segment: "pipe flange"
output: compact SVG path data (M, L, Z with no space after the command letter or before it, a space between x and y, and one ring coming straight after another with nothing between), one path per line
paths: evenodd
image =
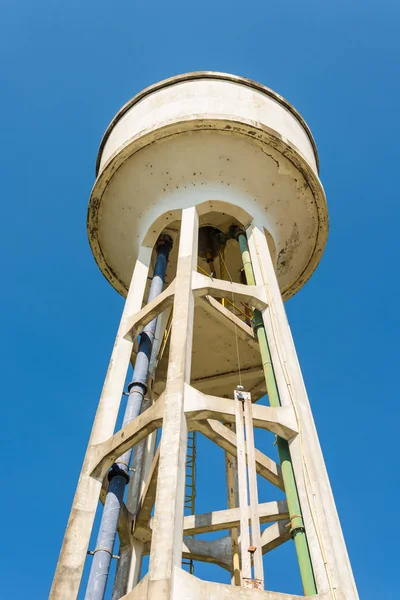
M108 474L108 481L111 482L115 477L119 476L124 478L126 482L127 485L130 481L130 477L128 473L126 472L116 464L114 464Z
M155 245L155 249L158 250L162 247L166 245L168 251L172 251L171 250L173 246L173 241L171 236L167 234L162 233L158 238Z

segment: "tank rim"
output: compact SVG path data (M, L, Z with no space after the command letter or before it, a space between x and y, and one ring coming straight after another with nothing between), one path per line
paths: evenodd
M277 101L290 112L300 123L304 129L308 137L313 148L318 174L320 170L319 159L316 144L310 129L305 120L293 105L289 103L286 99L271 89L253 80L240 76L226 73L210 71L198 71L177 75L160 81L145 88L128 101L116 114L108 126L100 143L96 161L96 176L99 174L101 158L106 143L114 127L129 109L147 96L162 89L182 82L205 79L223 80L247 86L263 93L271 97Z

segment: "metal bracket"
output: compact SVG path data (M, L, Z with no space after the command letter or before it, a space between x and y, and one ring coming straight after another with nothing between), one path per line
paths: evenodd
M94 555L96 552L104 550L108 552L108 553L112 555L110 556L114 559L120 560L120 555L116 555L112 554L107 550L103 548L99 548L98 550L90 551L92 550L87 550L87 555Z
M298 514L295 514L290 517L290 521L291 522L287 523L286 528L288 528L290 532L291 538L294 539L295 535L299 532L303 532L306 530L305 529L302 516ZM293 525L293 520L295 519L299 519L300 523L296 525Z
M243 587L251 589L255 589L262 590L264 589L264 583L262 580L258 579L243 578L242 580L243 584Z
M235 391L234 389L234 396L235 400L243 402L246 400L251 400L251 396L250 392L246 392L244 391L244 387L240 385L238 385L236 389Z

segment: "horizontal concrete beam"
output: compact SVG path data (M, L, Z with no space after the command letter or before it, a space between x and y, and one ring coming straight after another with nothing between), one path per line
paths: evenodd
M235 423L235 400L207 395L186 384L185 387L185 411L188 421L195 420L215 419L231 423ZM298 433L296 420L294 411L291 406L280 407L276 408L253 404L252 408L253 420L253 426L259 428L268 430L285 439L290 440Z
M232 560L232 544L230 536L224 536L213 540L204 540L188 537L183 538L182 551L182 557L185 558L209 563L216 564L230 571ZM149 541L143 545L143 555L149 555L151 547L151 542ZM151 537L151 530L149 530Z
M262 550L263 554L269 552L287 541L291 538L291 534L289 524L290 524L289 520L282 520L275 523L264 530L261 535L261 540Z
M164 394L162 394L155 403L137 417L126 426L104 442L96 445L92 447L92 471L91 475L97 479L102 480L117 458L127 450L138 443L145 438L156 429L161 427L164 409Z
M263 286L254 286L230 282L218 279L212 279L194 271L192 275L192 289L195 297L207 296L211 296L215 298L227 298L234 302L237 301L243 302L254 308L260 309L260 311L264 310L267 306L265 291Z
M209 532L235 528L240 526L240 508L233 508L231 509L222 510L202 514L192 515L184 517L184 536ZM264 523L288 519L289 515L286 500L275 501L259 504L258 508L260 523Z
M238 370L222 373L213 376L196 379L191 382L192 386L201 391L204 391L215 388L215 385L225 385L232 384L232 391L237 384L238 378ZM243 384L253 380L259 375L265 385L265 381L261 365L258 367L241 370L241 379Z
M191 538L184 538L183 541L182 558L187 559L216 564L230 571L231 570L232 554L232 542L230 536L225 536L214 540L203 540Z
M202 421L193 420L190 424L192 430L198 431L214 442L232 455L237 456L236 434L223 425L218 421L211 419ZM280 467L277 463L258 450L255 451L257 473L284 491L283 482Z
M126 339L132 342L136 339L137 336L144 327L161 313L169 306L173 303L175 291L175 279L166 289L143 308L138 312L131 316L127 319L126 326L123 335Z

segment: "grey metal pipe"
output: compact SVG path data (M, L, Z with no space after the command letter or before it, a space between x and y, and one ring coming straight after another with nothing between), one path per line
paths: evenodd
M126 503L128 510L135 515L137 510L142 484L144 465L145 451L148 440L147 438L138 443L134 448L134 454L132 462L132 467L134 475L131 481L131 487L128 491L128 496ZM118 553L119 557L115 575L112 593L112 600L119 600L128 593L129 580L132 564L132 547L130 544L126 545L121 541ZM150 399L145 398L142 404L141 414L150 406ZM157 344L153 343L152 356L157 348ZM140 565L133 569L136 575L137 567L140 572Z
M92 563L86 592L85 600L104 600L107 583L117 530L118 522L126 484L129 482L129 467L133 449L129 449L113 465L108 475L109 485L108 489ZM122 427L127 425L140 414L143 398L147 390L147 382L151 352L155 334L157 317L147 325L141 333L138 352L134 369L133 378L128 387L129 394ZM158 239L156 247L157 257L148 298L148 303L162 292L169 254L172 247L171 237L163 235Z

